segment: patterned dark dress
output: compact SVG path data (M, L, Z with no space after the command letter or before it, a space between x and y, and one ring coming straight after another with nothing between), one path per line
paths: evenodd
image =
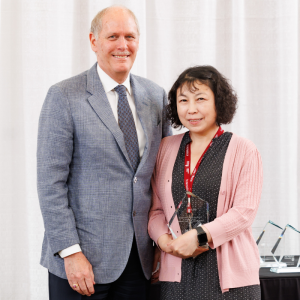
M256 285L234 288L222 294L220 286L218 274L216 249L209 249L209 251L201 254L195 259L191 258L182 260L182 273L181 282L161 282L161 299L164 300L224 300L261 300L260 286ZM210 209L209 220L212 221L216 218L218 198L221 181L224 158L233 133L226 132L219 137L214 139L213 143L204 156L195 177L193 185L193 193L205 200L209 202ZM175 207L177 207L185 192L184 181L184 169L185 147L187 143L192 142L188 131L184 136L181 143L174 166L172 176L172 194L174 201ZM183 228L180 229L184 232Z

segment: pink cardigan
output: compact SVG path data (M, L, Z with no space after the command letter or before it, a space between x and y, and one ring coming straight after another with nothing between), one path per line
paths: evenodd
M223 293L232 288L259 284L259 256L258 249L252 235L251 225L255 217L259 204L261 194L263 177L261 157L254 144L250 141L233 134L226 153L223 168L217 211L217 218L212 222L205 224L211 235L213 241L209 246L217 251L218 270L221 288ZM157 243L158 238L162 235L169 232L167 224L175 210L171 189L173 168L183 135L181 134L164 138L161 143L151 183L153 191L152 206L150 211L148 229L150 237ZM162 252L161 257L160 281L166 281L181 282L181 258ZM178 237L181 233L177 216L171 225Z

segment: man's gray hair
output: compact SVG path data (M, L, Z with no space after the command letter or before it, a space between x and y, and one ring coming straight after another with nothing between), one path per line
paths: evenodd
M138 21L135 15L131 10L124 6L118 5L113 5L104 9L97 13L97 14L94 18L91 23L91 27L90 32L92 32L97 40L100 32L101 32L102 28L102 20L105 14L110 10L114 8L118 8L122 9L128 13L133 18L135 22L137 27L138 35L140 34L139 25Z

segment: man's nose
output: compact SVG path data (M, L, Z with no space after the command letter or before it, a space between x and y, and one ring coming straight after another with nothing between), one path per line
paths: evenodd
M123 50L127 49L127 42L125 38L126 37L120 37L118 40L118 49Z

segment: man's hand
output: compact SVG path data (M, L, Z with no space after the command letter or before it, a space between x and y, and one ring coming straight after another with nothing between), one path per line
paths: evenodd
M185 259L191 257L195 257L200 254L204 252L208 251L208 248L200 247L198 245L197 231L194 229L185 233L177 238L178 239L173 240L167 244L164 251L178 257Z
M65 269L68 281L72 289L83 295L91 296L91 294L94 294L94 274L92 268L92 266L82 252L78 252L64 258Z
M156 283L159 279L160 268L160 264L161 252L159 248L155 245L154 252L154 259L153 266L152 270L151 283Z

